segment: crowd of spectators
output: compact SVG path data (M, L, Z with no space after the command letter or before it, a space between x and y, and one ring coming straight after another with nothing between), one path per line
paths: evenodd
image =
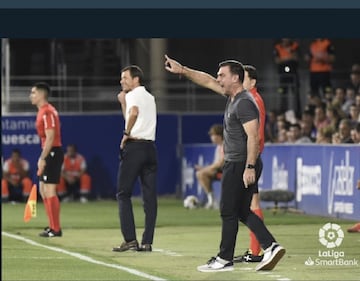
M360 64L354 64L351 69L349 82L346 85L327 88L325 92L321 95L309 94L306 104L300 115L294 114L289 116L287 112L280 112L271 111L267 113L266 132L266 136L267 142L278 143L308 143L331 144L344 144L355 143L360 144Z

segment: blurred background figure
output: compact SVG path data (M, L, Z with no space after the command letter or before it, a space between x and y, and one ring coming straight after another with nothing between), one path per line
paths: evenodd
M351 130L351 137L354 143L359 144L360 144L360 122L358 123L357 123L355 127Z
M351 121L348 119L342 119L340 122L339 127L338 134L339 132L340 143L346 144L347 143L353 143L353 141L351 137L351 129L352 129L351 125Z
M199 183L205 192L207 196L207 202L205 206L206 209L210 209L216 207L214 204L214 200L212 188L212 181L220 178L217 178L218 174L222 172L222 168L224 163L223 138L223 126L219 124L214 124L209 131L209 135L212 143L216 145L213 163L207 166L202 167L200 166L195 166L196 172L196 176Z
M85 203L88 201L91 189L91 179L90 175L86 173L87 165L86 160L83 155L77 152L77 148L75 144L68 144L66 153L64 156L64 162L62 168L62 173L60 183L57 188L57 192L62 202L66 202L72 200L80 200L81 203Z
M316 138L316 143L319 144L331 144L332 142L332 138L334 131L331 127L323 127L325 128L321 128L317 133Z
M324 99L325 93L327 88L331 88L331 73L333 69L333 64L335 60L334 47L332 43L329 39L323 38L317 38L311 42L309 48L308 52L305 57L305 60L309 63L310 77L310 82L311 96L319 96Z
M355 92L355 94L360 94L360 64L353 64L352 67L350 77L350 81L347 87L348 88L352 88Z
M12 152L11 157L4 162L3 166L2 189L2 202L26 202L31 190L32 186L32 181L29 176L29 163L26 159L22 158L21 153L19 149L13 149Z
M354 128L359 121L360 123L360 107L356 106L355 102L354 104L351 105L349 110L349 114L348 116L351 121L352 128L353 126Z
M297 116L299 117L301 112L301 105L299 89L298 65L299 61L299 45L297 41L287 38L282 38L279 43L275 44L274 49L275 62L278 66L279 82L279 86L278 91L280 95L280 111L284 112L290 109L294 110ZM289 109L288 103L291 96L293 97L294 104Z

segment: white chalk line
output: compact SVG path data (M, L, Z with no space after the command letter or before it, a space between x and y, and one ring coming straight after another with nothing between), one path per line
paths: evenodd
M32 240L16 235L12 234L2 231L2 235L8 237L19 240L31 245L40 247L53 251L65 254L87 262L112 268L127 272L133 275L134 275L150 280L163 281L167 281L166 279L145 273L135 269L130 268L116 264L104 263L106 262L99 261L87 256L80 254L81 253L72 252L56 247L43 245Z
M184 255L182 255L177 253L169 250L159 249L153 249L153 252L159 252L164 254L165 255L177 257L180 257Z
M36 242L30 239L25 238L21 236L12 234L2 231L2 235L11 238L19 240L31 245L41 247L53 251L62 253L76 258L87 262L124 271L137 276L151 280L160 281L167 281L166 279L145 273L138 270L119 265L115 264L111 264L96 260L90 257L75 252L71 252L57 247L49 246L44 245ZM158 252L163 253L170 256L182 256L182 255L168 250L160 249L153 249L154 252ZM258 274L264 275L268 275L268 277L273 277L277 278L282 276L280 275L272 275L268 272L258 272ZM287 278L279 278L278 281L291 281L291 279ZM246 267L239 270L249 271L253 268ZM43 257L31 257L37 259L35 258L42 259L46 259ZM57 259L61 259L60 257Z
M14 256L8 257L10 256L6 256L6 259L29 259L34 260L32 259L47 260L52 260L56 259L60 260L63 259L67 259L64 257L38 257L34 256L28 257L18 256Z
M276 278L277 281L293 281L289 278L287 278L282 276L278 274L274 274L273 272L269 271L258 271L257 274L262 275L264 275L269 278ZM244 271L248 271L256 269L252 267L242 267L244 268L239 268L239 270Z

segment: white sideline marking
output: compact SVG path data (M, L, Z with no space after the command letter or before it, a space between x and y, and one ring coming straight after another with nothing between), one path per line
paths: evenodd
M31 245L32 245L45 248L53 251L62 253L79 259L87 262L108 267L113 268L124 271L129 273L146 279L160 281L166 281L168 280L162 278L145 273L134 269L119 265L115 264L111 264L96 260L90 257L74 252L72 252L56 247L49 246L43 245L32 240L16 235L5 232L2 231L2 235L15 239L22 241Z
M158 252L162 253L166 255L180 257L184 255L182 255L172 251L161 249L153 249L153 252Z
M291 279L287 278L281 278L276 280L280 281L291 281Z
M239 268L239 270L248 271L252 270L255 268L247 267L241 267L243 268Z
M18 256L14 256L10 257L8 256L5 258L10 259L35 259L48 260L61 259L65 259L65 257L38 257L34 256L28 257Z

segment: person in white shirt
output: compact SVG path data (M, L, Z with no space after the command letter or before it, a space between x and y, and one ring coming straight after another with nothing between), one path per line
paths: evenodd
M212 182L217 179L218 174L222 172L222 168L224 164L223 138L223 126L219 124L215 124L209 129L209 134L212 143L216 145L213 163L209 165L203 167L199 166L195 166L196 172L196 176L199 183L204 190L207 196L207 202L205 206L206 209L210 209L215 207L212 189Z
M117 196L119 207L120 226L125 241L119 246L112 248L116 252L121 252L129 250L144 251L148 252L152 251L152 246L157 214L157 194L156 185L157 163L157 153L155 143L157 116L155 98L147 91L143 85L143 72L138 66L132 65L122 69L120 83L122 87L122 91L118 94L118 99L121 105L122 111L125 121L125 128L120 146L120 161L118 177L118 189ZM136 232L131 198L137 177L140 178L145 216L145 227L140 246L136 237Z

